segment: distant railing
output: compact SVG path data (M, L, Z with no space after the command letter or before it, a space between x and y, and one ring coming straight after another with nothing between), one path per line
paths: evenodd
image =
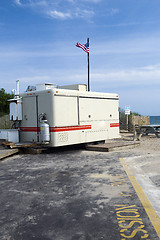
M127 130L129 132L133 132L135 128L135 127L145 125L150 125L150 117L146 116L139 116L129 115L128 118L128 125L126 119L127 119L126 115L123 114L122 116L120 113L120 130Z

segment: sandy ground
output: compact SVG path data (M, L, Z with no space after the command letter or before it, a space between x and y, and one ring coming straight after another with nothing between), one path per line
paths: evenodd
M134 157L133 155L129 157L129 156L124 158L125 161L132 173L136 178L146 195L152 204L158 215L160 218L160 204L159 206L160 198L160 138L158 138L154 135L149 135L147 136L143 136L141 139L140 144L141 145L133 149L127 150L125 150L134 153ZM133 134L125 133L124 135L124 133L120 135L122 139L127 141L128 140L132 140L133 138Z
M158 138L154 135L153 135L149 134L151 135L141 137L140 144L141 145L133 150L137 152L138 152L142 154L151 154L160 153L160 138ZM121 140L132 141L133 139L133 134L131 133L121 133Z

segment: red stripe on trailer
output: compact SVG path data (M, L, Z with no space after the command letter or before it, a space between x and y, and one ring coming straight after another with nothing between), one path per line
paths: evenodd
M37 132L37 127L21 127L20 130L24 132ZM40 132L40 127L38 127L38 132Z
M119 127L119 123L110 123L110 127Z
M84 130L91 129L91 125L83 125L79 126L75 126L61 127L50 127L50 132L56 132L69 131Z
M56 132L69 131L84 130L91 129L91 125L83 125L79 126L75 126L59 127L50 127L50 132ZM21 131L24 132L37 132L37 127L21 127ZM38 127L38 132L40 132L40 127Z

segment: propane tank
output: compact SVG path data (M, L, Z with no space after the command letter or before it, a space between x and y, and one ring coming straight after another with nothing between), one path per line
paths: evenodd
M49 143L50 142L50 138L49 125L47 122L47 120L42 120L42 122L40 124L40 134L41 142L45 144Z

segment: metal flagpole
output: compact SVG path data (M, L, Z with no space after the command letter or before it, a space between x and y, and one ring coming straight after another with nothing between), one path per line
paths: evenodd
M89 59L89 38L87 38L87 43L85 44L81 44L78 42L77 41L76 47L79 47L83 49L83 52L84 50L87 54L88 60L88 91L90 91L90 69L89 64L90 66Z
M90 91L90 75L89 62L90 64L89 59L89 52L87 53L88 55L88 91ZM89 38L87 38L87 42L89 46Z

